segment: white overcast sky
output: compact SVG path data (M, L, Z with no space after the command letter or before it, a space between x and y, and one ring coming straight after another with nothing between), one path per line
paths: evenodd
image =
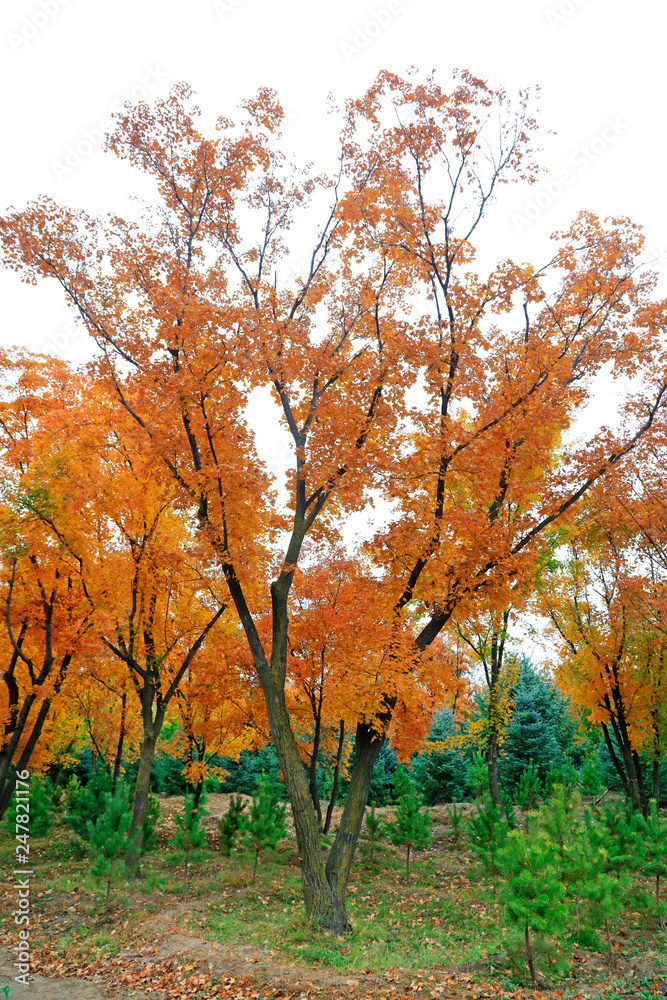
M328 92L340 99L361 94L381 68L402 72L412 64L425 71L436 68L444 84L455 66L510 88L541 85L541 123L550 131L542 159L549 172L534 188L503 188L493 216L493 236L499 255L542 262L548 252L548 236L584 208L606 215L627 215L645 227L652 258L667 249L665 70L666 7L655 0L638 0L632 6L619 0L480 0L455 3L438 0L381 0L377 2L294 0L2 0L0 27L4 155L0 159L0 211L43 194L92 212L123 211L134 189L145 195L132 171L99 148L98 136L111 111L129 97L166 95L174 81L190 82L206 115L233 114L238 102L266 84L276 89L289 115L290 141L306 161L326 158L331 125L324 112ZM55 285L25 286L13 274L0 276L3 306L0 344L22 343L34 350L52 350L75 361L89 352L84 337L67 336L69 314ZM564 169L570 178L559 194L554 182ZM659 262L666 293L664 255Z

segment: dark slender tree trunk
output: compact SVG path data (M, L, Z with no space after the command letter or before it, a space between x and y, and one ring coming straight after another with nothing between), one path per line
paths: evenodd
M626 796L631 801L633 809L647 815L648 805L642 780L638 780L636 767L639 767L639 761L633 753L631 746L623 737L623 732L616 723L615 717L611 717L612 724L621 755L617 754L607 723L601 723L604 739L613 764L623 786Z
M344 901L348 878L361 830L369 793L370 783L373 769L385 740L370 726L364 723L358 723L355 736L355 756L351 771L347 798L334 843L326 865L327 878L335 888L339 898Z
M152 718L153 694L152 689L148 684L142 693L142 712L144 732L133 801L133 813L128 835L129 847L126 856L126 864L130 872L135 876L139 876L144 821L146 816L150 786L150 781L157 740L163 726L165 710L161 708L156 712L155 719Z
M498 778L498 762L499 750L497 734L495 731L490 731L487 746L487 762L490 794L492 801L497 807L502 809L502 802L499 789Z
M321 736L321 715L318 714L315 719L315 728L313 740L313 748L310 756L309 769L309 787L319 826L322 826L322 816L317 779L318 758Z
M123 747L125 734L126 718L127 692L123 690L121 701L121 715L119 736L115 758L113 772L113 791L115 791L121 768L122 762Z
M660 762L659 758L655 758L653 762L652 784L653 788L653 798L656 803L656 808L659 813L660 805Z
M34 692L29 692L23 704L10 739L0 755L0 819L4 816L10 800L13 789L12 783L7 780L12 761L25 730L29 716L37 696ZM71 653L66 653L63 657L54 686L53 694L42 701L27 741L16 764L16 770L24 770L28 764L41 733L53 700L59 692L65 679L71 660Z
M203 777L201 777L194 788L193 799L193 805L192 812L193 816L197 814L201 797L202 795L204 785L204 781Z
M345 725L344 720L340 720L339 738L337 752L334 770L333 783L330 800L328 804L323 831L326 835L329 831L330 827L339 789L340 766L344 744L345 730Z
M534 986L537 982L532 947L530 937L530 933L528 923L525 926L525 941L527 960L531 976L531 980Z

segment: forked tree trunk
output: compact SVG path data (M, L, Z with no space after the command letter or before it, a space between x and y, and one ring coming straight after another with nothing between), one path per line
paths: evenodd
M271 733L290 801L300 855L302 889L307 917L318 926L338 934L346 933L351 928L345 910L345 895L350 869L359 837L368 795L372 770L385 740L364 724L358 724L355 759L351 772L347 800L333 846L325 865L322 855L320 840L320 827L310 792L309 783L292 729L282 684L276 684L271 673L263 669L261 675Z

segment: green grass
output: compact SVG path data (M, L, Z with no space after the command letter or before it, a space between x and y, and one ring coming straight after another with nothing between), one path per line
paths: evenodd
M101 904L103 886L89 874L90 860L68 854L73 845L70 829L58 824L46 839L35 842L34 906L36 915L64 915L57 925L59 953L93 959L114 955L158 926L154 916L169 911L169 923L176 931L215 941L242 960L328 970L335 974L377 973L400 968L410 975L437 973L440 967L485 960L505 951L498 894L470 853L440 843L418 857L406 886L404 858L400 851L386 845L369 867L360 851L350 877L347 902L353 933L339 938L311 927L304 914L295 841L286 837L273 856L261 855L256 886L251 886L252 857L238 854L226 859L213 851L210 862L192 872L186 907L182 907L182 868L177 868L164 844L145 858L143 880L124 883L114 894L111 915L104 917ZM653 915L638 905L624 916L622 946L625 957L650 958L662 966L667 956L667 936L659 931ZM583 982L600 983L596 996L611 998L624 992L605 972L578 970L576 980L560 979L563 996L575 995ZM500 961L495 980L511 994L523 974L513 973ZM5 836L0 841L0 854L11 852L11 841ZM45 924L41 937L46 942L49 929L54 934L53 925Z

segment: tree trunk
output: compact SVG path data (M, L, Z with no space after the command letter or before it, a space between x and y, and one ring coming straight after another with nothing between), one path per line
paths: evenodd
M141 748L139 766L134 793L132 818L128 835L129 846L126 856L126 865L131 873L138 877L143 836L143 826L146 814L150 789L150 780L156 745L156 735L153 731L145 732ZM151 730L157 728L153 726Z
M350 782L347 798L335 840L326 865L327 876L331 884L335 886L338 897L344 901L349 874L360 834L368 798L372 771L384 743L384 736L380 735L370 726L364 723L358 723L356 731L355 748L355 756L350 776Z
M113 792L115 793L117 783L120 773L121 768L124 739L125 733L126 715L127 693L123 691L121 702L121 711L120 730L114 764L113 775L113 785L112 783Z
M255 849L255 855L254 864L252 878L252 885L254 886L256 882L256 878L258 863L259 849Z
M315 727L313 739L313 748L310 756L309 771L309 787L318 822L318 826L322 826L322 819L321 806L317 781L317 771L318 757L321 738L321 714L318 713L315 718Z
M324 826L323 830L324 834L328 833L330 828L333 812L336 803L339 788L340 766L344 744L345 728L344 720L340 720L339 740L334 771L333 783L330 800L328 804Z
M10 740L0 755L0 819L3 817L9 803L13 789L12 783L7 780L12 760L25 729L29 715L37 695L32 691L26 698L20 712ZM70 653L64 653L56 678L52 694L43 700L33 724L32 730L16 765L16 770L25 770L41 733L53 700L59 693L67 674L72 657Z
M533 956L528 923L525 926L525 941L527 960L533 985L536 985L537 981L534 964Z
M493 804L502 810L502 802L499 789L498 780L498 762L499 750L496 730L490 730L487 746L487 761L490 793Z
M47 698L42 702L29 737L16 765L16 770L25 770L28 765L35 747L40 736L52 702L52 698ZM0 819L4 816L10 801L13 788L13 784L7 780L9 767L11 763L11 758L8 754L7 759L2 762L5 766L4 786L0 800ZM20 733L22 734L25 728L25 721L21 726ZM12 739L10 746L14 744L14 739ZM18 733L18 727L14 734ZM16 741L18 744L18 735Z
M192 815L194 816L197 814L200 800L202 795L204 783L203 776L198 782L194 789L193 800Z
M656 809L659 814L660 804L660 762L659 758L655 758L653 762L653 772L652 776L653 794L653 798L656 803Z
M285 700L284 687L274 682L273 677L264 672L263 685L271 733L290 801L301 862L301 874L302 890L307 915L316 925L340 935L349 929L343 898L329 882L322 856L320 841L320 828L312 799L306 774L292 730Z
M406 847L406 885L409 885L410 875L410 853L411 849L409 843Z
M610 933L609 921L605 918L605 926L608 944L609 958L611 965L615 965L615 957L613 953L611 938Z
M608 726L604 721L601 725L606 745L613 764L622 783L626 796L630 799L634 811L644 811L639 792L639 788L634 771L634 764L630 749L622 745L622 739L616 727L614 727L621 754L621 759L616 751Z

